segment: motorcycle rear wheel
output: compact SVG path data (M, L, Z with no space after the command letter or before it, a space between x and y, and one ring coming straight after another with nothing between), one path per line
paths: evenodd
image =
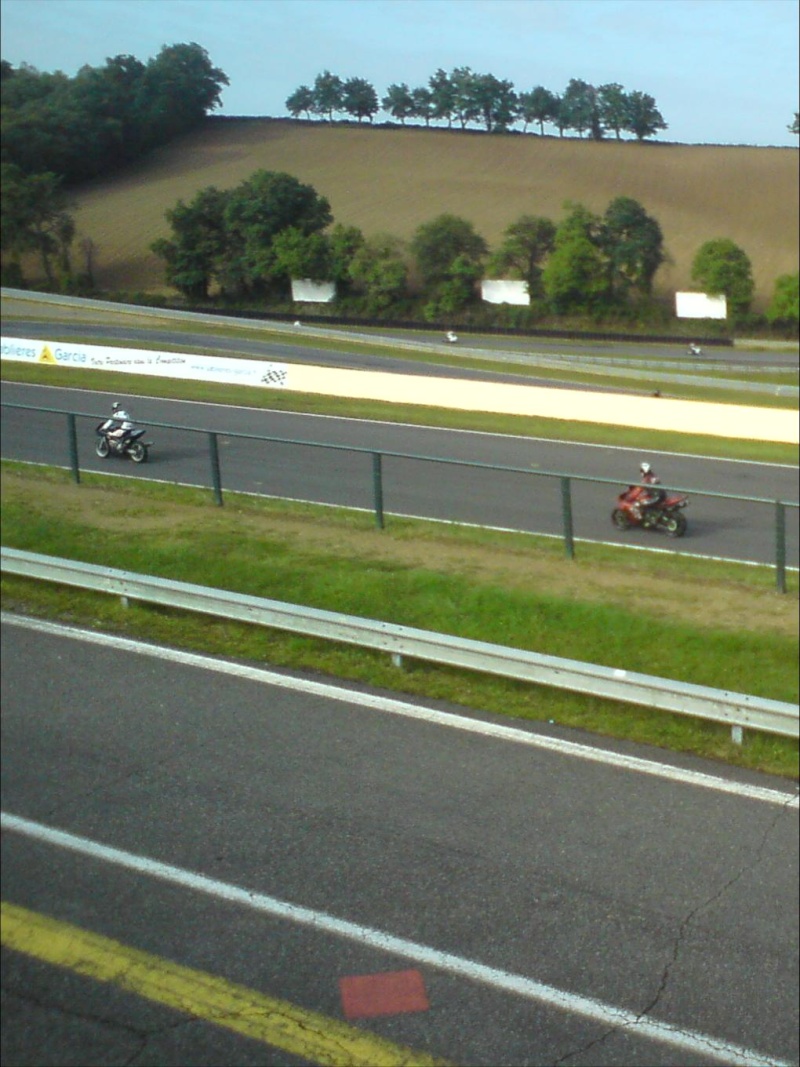
M676 513L667 517L664 521L664 527L669 537L681 537L685 534L687 527L687 519L680 513Z
M136 463L141 463L146 461L148 457L147 449L145 445L140 442L134 442L129 449L129 454L132 461Z
M626 513L622 509L618 508L612 511L611 519L614 526L618 529L623 530L627 529L632 525Z
M105 458L109 455L110 448L108 440L104 437L100 437L97 441L95 447L95 451L98 457Z

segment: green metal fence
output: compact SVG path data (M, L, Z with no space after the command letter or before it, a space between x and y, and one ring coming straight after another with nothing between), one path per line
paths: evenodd
M575 543L572 498L572 486L574 482L612 485L619 488L619 480L555 471L548 471L409 453L270 436L224 431L216 431L148 420L148 426L205 436L208 455L211 487L215 504L223 507L224 500L218 438L248 440L366 455L371 457L372 477L372 507L377 528L383 529L385 525L383 462L388 457L443 465L560 480L562 535L566 557L575 557ZM672 492L769 506L773 509L774 539L774 565L777 591L786 593L787 562L786 509L800 507L799 502L715 492L675 486L661 486ZM0 401L0 407L65 416L70 466L74 482L80 483L80 468L76 419L81 418L99 419L97 414Z

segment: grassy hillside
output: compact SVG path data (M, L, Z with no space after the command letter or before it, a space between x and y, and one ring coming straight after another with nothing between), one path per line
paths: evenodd
M796 149L648 144L421 129L378 129L266 119L216 119L113 178L94 182L75 191L76 219L80 235L90 236L97 246L97 283L106 290L163 291L161 262L145 250L153 239L170 234L163 212L181 198L188 200L204 186L232 187L260 168L289 172L329 199L336 222L360 227L368 235L383 231L408 239L420 224L445 211L467 218L493 247L507 226L525 212L560 220L565 200L575 200L600 213L616 195L635 197L661 224L670 261L656 275L657 290L664 293L690 287L691 260L702 241L719 236L732 238L751 258L756 282L758 311L769 301L776 276L798 270L798 153Z

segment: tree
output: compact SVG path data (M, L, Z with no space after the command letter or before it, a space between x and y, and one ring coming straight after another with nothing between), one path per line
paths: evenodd
M223 70L213 66L206 50L196 43L164 46L156 57L149 61L140 81L137 106L142 122L150 129L149 144L159 144L177 134L185 132L197 125L208 112L221 104L221 87L230 83Z
M563 96L554 93L553 98L550 119L559 131L559 136L563 137L564 131L570 125L567 107L564 102Z
M330 253L330 278L336 283L339 293L344 294L349 290L352 284L352 277L350 270L353 259L365 242L364 236L361 230L354 226L345 226L337 223L332 229L328 238Z
M432 94L429 89L423 86L415 88L412 92L412 116L424 119L426 127L430 126L430 121L433 116L433 99Z
M406 118L415 116L415 104L411 91L406 83L399 83L390 85L382 101L382 107L395 118L400 120L401 124L405 124Z
M436 120L447 120L448 128L452 127L455 103L455 90L450 78L444 70L439 68L429 80L428 85L431 95L431 117Z
M165 213L173 232L172 240L160 239L151 245L152 250L166 261L166 279L191 300L207 299L211 283L216 282L224 294L245 295L285 284L288 278L287 263L292 256L305 256L307 263L322 255L320 243L303 244L300 239L319 233L332 221L328 201L317 194L313 188L284 173L260 170L232 190L221 191L213 187L204 188L188 206L181 201ZM275 242L279 234L290 229L294 231L276 251Z
M496 272L502 276L510 275L526 282L529 296L533 298L542 294L541 271L542 260L553 250L556 227L550 219L528 215L523 215L506 229L502 245L492 257L487 269L492 273Z
M40 72L37 68L24 62L17 68L3 60L2 92L2 107L14 111L46 98L55 93L69 86L69 79L61 70L54 73Z
M406 294L408 269L403 257L403 246L396 237L386 234L377 234L362 243L355 252L350 263L349 272L351 279L362 287L367 299L367 306L370 313L379 313L390 307Z
M225 210L230 194L211 186L199 191L189 205L180 200L173 209L166 210L165 216L172 229L173 239L160 238L151 244L150 249L165 261L165 279L188 299L194 301L205 301L209 295L209 289L214 279L224 279L228 253L228 243L225 221Z
M437 315L450 315L461 310L476 299L476 285L482 274L481 265L468 254L462 253L455 258L450 267L447 279L438 286L434 299L428 307L428 312Z
M571 79L561 99L560 109L561 117L565 122L567 127L577 130L581 138L584 131L592 128L593 117L595 112L594 93L592 86L580 79Z
M23 64L17 71L7 64L2 93L2 159L18 165L26 173L52 172L61 175L66 184L87 179L121 164L200 123L208 111L219 105L222 86L229 83L225 73L212 65L206 52L196 44L164 46L157 57L144 64L128 54L107 59L104 67L83 66L72 80L60 72L49 76Z
M17 109L2 108L2 160L13 164L29 175L46 172L58 174L67 182L85 178L96 172L97 159L102 163L102 151L103 133L102 124L98 122L98 138L93 140L91 117L82 112L69 86L65 84L41 99L35 99Z
M73 82L71 93L84 124L91 132L89 143L92 155L100 157L92 169L94 173L134 158L139 151L143 140L137 116L137 99L146 68L144 64L131 55L118 55L107 60L104 68L83 67Z
M800 273L780 275L776 280L772 299L766 314L769 321L774 324L778 323L790 326L796 330L800 322Z
M359 122L366 116L371 121L379 109L379 102L374 88L369 82L362 78L353 77L347 80L342 87L342 107L345 112L356 116Z
M475 75L471 84L472 106L476 116L480 116L488 132L495 130L504 130L516 120L519 112L517 96L510 81L500 81L491 74Z
M27 186L27 178L18 166L4 162L0 168L3 195L0 199L0 250L3 256L3 277L10 279L10 284L24 285L24 278L21 263L21 257L35 248L32 231L32 211Z
M608 262L599 245L602 228L602 221L582 205L566 203L569 213L557 228L554 240L554 248L542 272L542 280L545 293L557 315L571 310L590 311L600 306L608 296Z
M729 310L735 317L744 314L749 310L754 290L751 265L746 253L729 238L718 238L706 242L700 247L693 261L691 273L692 280L702 285L705 292L710 295L726 295Z
M2 164L2 195L0 217L0 247L16 266L13 272L21 279L20 257L27 252L39 253L48 288L57 288L56 268L62 288L71 280L70 249L75 233L74 220L67 210L69 204L59 176L50 172L26 175L14 164Z
M794 119L793 121L787 128L790 132L796 134L800 134L800 112L795 112Z
M458 120L463 130L468 122L476 120L480 115L480 109L475 94L475 81L477 77L469 67L460 67L453 70L450 76L450 83L453 94L453 114Z
M308 87L303 85L287 98L286 103L287 111L296 119L303 111L309 120L315 104L314 92Z
M556 109L556 99L553 93L541 86L537 86L531 92L519 94L519 114L523 119L526 128L529 122L538 122L540 127L540 135L544 135L544 123L553 121Z
M656 106L654 98L648 94L636 91L629 94L627 104L627 116L625 128L636 136L639 141L651 136L658 130L664 130L668 128Z
M225 203L224 222L228 246L226 273L227 284L237 291L257 291L285 281L285 273L276 262L273 244L275 237L283 230L293 227L306 236L326 228L332 220L329 202L318 195L312 186L303 184L296 178L285 173L259 170L229 193Z
M628 112L628 98L622 86L617 83L609 83L598 87L597 96L600 119L604 126L614 131L617 139L621 139L620 132L627 127L629 117Z
M272 249L274 260L274 277L284 282L294 279L309 279L320 282L331 280L331 256L329 240L320 231L305 235L300 229L290 226L277 233L272 242Z
M605 262L598 249L587 238L577 236L556 242L556 246L543 271L542 278L545 293L557 315L571 310L588 311L600 305L606 296L607 286L605 275Z
M664 259L662 231L657 221L648 215L642 206L634 199L627 197L618 197L611 202L605 212L600 243L609 260L611 292L623 298L631 289L643 294L651 293L653 277Z
M479 266L487 251L486 241L476 233L471 223L451 214L444 214L420 226L412 239L410 247L425 285L434 287L448 280L457 257L466 257L466 261Z
M316 77L313 89L315 114L327 115L329 120L333 121L333 112L342 110L343 84L340 78L327 70Z

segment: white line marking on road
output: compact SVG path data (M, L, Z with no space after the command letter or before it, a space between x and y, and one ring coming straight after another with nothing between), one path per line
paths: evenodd
M3 829L153 878L329 934L349 939L376 950L393 954L448 973L544 1004L558 1010L588 1018L602 1025L627 1030L630 1034L717 1060L732 1067L784 1067L784 1063L762 1053L698 1032L655 1020L632 1011L553 987L524 976L498 969L416 942L247 889L49 827L3 811L0 820Z
M480 735L497 740L527 745L545 750L671 781L800 810L800 798L792 793L723 778L701 772L631 756L590 745L542 735L516 727L493 723L431 708L396 699L281 674L261 668L129 639L2 612L0 622L60 637L84 641L117 650L145 655L171 662L300 692L310 695Z
M201 401L136 394L125 394L137 400L153 401L191 406L238 410L273 416L292 416L313 419L360 423L421 431L428 430L444 434L460 434L517 440L524 443L566 446L577 448L602 449L613 452L643 453L642 447L577 441L565 439L537 437L480 430L413 424L397 421L381 420L273 409L244 405L222 404L210 401ZM673 456L680 459L693 459L714 462L793 470L797 469L797 465L730 457L663 450L648 451L651 456ZM97 391L83 389L73 386L56 387L95 396ZM54 389L35 383L25 383L28 388Z

